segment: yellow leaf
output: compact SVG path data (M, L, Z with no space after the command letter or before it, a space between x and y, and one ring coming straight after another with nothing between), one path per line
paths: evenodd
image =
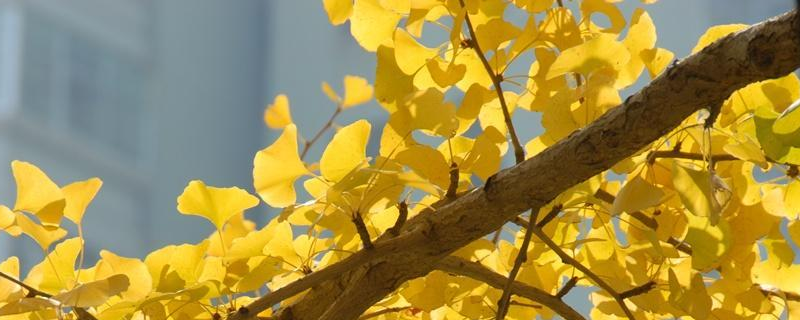
M774 269L778 269L790 267L795 257L791 247L787 241L783 236L780 230L779 226L774 226L767 236L762 241L766 250L767 260L766 258L766 263Z
M52 228L48 228L38 224L30 219L24 214L20 212L16 212L16 222L22 232L32 238L39 245L42 250L46 252L52 243L66 236L67 231L60 227Z
M341 103L341 99L339 96L327 82L323 81L321 85L321 88L324 94L332 101L337 104L337 105Z
M15 283L7 280L0 281L0 302L7 302L11 300L17 300L25 296L25 292L23 292L22 287ZM19 280L20 268L19 258L13 256L8 258L0 264L0 272Z
M440 87L445 88L453 85L462 79L466 72L466 66L443 62L438 59L429 59L426 64L426 66L434 82ZM442 64L446 64L446 67L442 68Z
M545 10L552 7L554 0L514 0L514 2L518 7L523 8L532 13L537 13Z
M790 182L786 187L785 192L785 208L789 216L793 216L795 217L800 216L800 180L795 179Z
M16 218L16 214L6 206L0 205L0 229L6 229L13 226L15 223Z
M407 134L409 130L420 129L424 133L430 135L436 135L448 138L454 136L459 125L456 115L455 107L452 103L444 101L444 94L440 91L434 88L430 88L424 91L420 91L413 95L408 102L405 109L395 113L391 116L403 119L403 125L407 130L402 130L401 134Z
M643 50L640 54L643 61L648 71L650 78L653 79L664 71L669 64L673 61L674 57L674 53L668 50L661 48L655 48L653 49Z
M750 136L741 134L737 137L731 137L728 143L723 146L724 151L740 159L758 164L763 169L767 169L768 165L767 161L760 148L760 147Z
M713 194L712 192L711 177L708 171L695 169L675 161L673 164L673 183L675 190L679 195L684 206L694 215L700 217L710 217L716 214L712 201Z
M93 178L83 181L75 182L64 187L62 191L66 200L66 206L64 210L64 216L76 224L80 225L86 209L102 186L103 182L97 178Z
M712 308L712 301L707 291L701 273L695 273L691 280L689 289L683 289L677 279L675 272L670 267L669 272L669 286L670 290L669 299L670 304L683 311L695 319L708 319Z
M51 316L43 316L47 319L55 319L57 318L54 311L57 308L56 301L49 299L38 297L25 297L17 301L13 301L0 307L0 314L5 316L26 313L36 314L38 320L43 318L41 311L47 310L52 312L43 314L51 314ZM15 320L34 319L26 316L27 317L15 318L11 318Z
M310 173L301 160L298 153L296 128L293 124L285 127L280 137L270 146L258 152L254 159L253 177L255 190L268 205L275 207L285 207L295 203L296 197L294 183L297 178Z
M492 50L496 50L509 41L516 38L521 32L521 30L512 24L500 18L495 18L477 26L475 32L479 45L484 52Z
M585 0L580 3L580 8L586 29L591 32L598 32L617 34L621 32L624 28L626 23L621 11L616 5L606 0ZM592 21L592 15L596 14L600 13L606 16L610 22L610 26L607 28L601 28L595 25ZM635 30L633 25L629 31L629 34Z
M710 220L704 217L698 217L691 215L686 215L688 222L688 230L683 242L690 244L692 249L692 267L703 272L709 271L718 265L721 258L727 253L730 248L731 242L731 232L729 224L724 220L720 221L716 226L711 225Z
M259 202L257 198L251 195L246 191L237 187L225 188L221 188L206 186L205 183L199 180L193 180L187 186L178 198L178 204L177 208L179 212L184 214L201 216L212 222L218 230L222 230L223 226L231 217L257 205Z
M153 287L156 292L174 292L185 289L191 285L196 283L198 278L201 275L203 264L202 262L209 242L205 241L197 245L184 244L179 246L171 245L157 250L148 254L144 261L153 280Z
M152 290L152 278L145 264L140 259L122 257L106 250L100 250L101 259L97 267L96 277L101 278L107 278L115 274L125 274L132 284L127 290L121 292L121 297L127 301L138 301L145 298Z
M397 110L397 102L402 100L406 95L414 90L413 83L413 77L407 75L400 70L395 57L395 49L387 46L380 46L377 51L377 61L375 83L375 98L387 111L391 113Z
M371 125L368 121L361 119L339 130L334 136L323 153L320 162L320 170L323 176L328 180L338 182L349 173L366 164L366 149L371 129Z
M755 125L757 139L759 142L764 153L775 161L782 163L800 164L800 148L785 144L775 133L772 127L779 115L768 105L763 105L757 108L752 119Z
M742 24L730 24L728 25L722 25L714 26L710 28L700 37L696 46L692 49L692 53L695 53L701 50L715 41L727 35L735 32L740 31L748 27L748 25Z
M625 184L616 196L611 213L616 216L622 212L631 213L658 205L661 201L665 194L661 189L649 183L640 177L636 176Z
M53 298L61 302L65 306L86 308L98 306L105 303L112 296L117 295L126 290L130 284L128 277L122 274L117 274L105 279L95 281L79 285L73 289L54 296Z
M581 33L570 10L566 8L556 8L548 11L546 16L539 26L540 30L539 33L541 40L552 43L561 51L568 49L582 43Z
M638 7L633 14L631 25L623 42L630 54L630 61L620 70L620 74L615 87L618 88L626 87L636 82L645 66L644 58L647 57L645 52L652 49L655 45L656 41L656 31L654 23L647 12Z
M397 24L402 17L398 14L384 8L375 0L356 0L353 9L350 19L351 34L362 47L368 51L375 52L380 45L390 41L393 33Z
M341 106L345 109L367 102L372 98L373 91L373 87L368 83L366 79L356 76L346 75L344 79L344 99Z
M53 294L72 288L75 284L76 278L75 266L78 255L82 248L82 242L78 237L68 239L58 244L53 251L51 251L43 261L31 269L24 282L45 292Z
M288 125L293 123L290 111L290 105L287 96L283 94L280 94L275 97L273 104L271 104L265 109L264 120L268 127L274 129L278 129L286 127Z
M65 205L64 195L61 190L46 174L33 164L26 162L16 160L12 162L12 169L17 187L17 196L14 211L25 211L35 214L44 225L49 226L59 226Z
M237 292L245 292L257 290L262 287L275 276L285 272L283 268L281 268L281 260L271 257L259 257L248 260L248 272L234 285L232 289Z
M409 167L422 177L434 184L445 190L449 187L449 167L443 155L437 150L425 145L415 145L398 153L396 159L400 163Z
M782 112L777 118L773 124L772 129L776 136L785 144L794 147L800 147L800 100L797 100L789 107Z
M437 54L437 50L424 47L420 44L408 33L402 29L397 29L394 34L394 52L396 61L399 68L407 75L415 75L419 70L425 66L427 60L434 58Z
M565 50L558 56L548 72L546 79L551 79L569 72L577 72L586 76L596 70L603 68L611 68L617 71L624 66L630 59L630 55L626 47L621 43L615 40L615 35L609 34L600 34L595 38L575 47Z
M349 18L352 13L353 9L353 0L323 0L323 5L330 21L334 25L339 25L344 23Z

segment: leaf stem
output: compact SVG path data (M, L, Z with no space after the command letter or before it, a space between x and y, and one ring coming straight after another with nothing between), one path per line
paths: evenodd
M312 146L317 142L326 131L332 127L334 122L337 117L343 110L340 103L336 108L334 112L331 116L319 131L313 136L311 140L305 141L304 148L300 156L300 159L303 160Z

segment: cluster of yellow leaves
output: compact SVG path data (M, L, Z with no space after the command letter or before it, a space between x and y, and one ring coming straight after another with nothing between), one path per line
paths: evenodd
M345 76L341 94L324 82L321 89L335 106L330 123L312 139L304 140L292 116L288 96L278 95L264 112L265 124L282 133L267 147L256 153L253 162L253 193L237 187L222 188L191 180L176 202L179 213L207 218L216 230L200 243L166 246L140 260L102 251L96 266L83 267L82 215L102 184L95 178L59 187L33 164L12 162L18 197L13 209L0 205L0 228L13 236L25 234L38 243L46 257L22 278L18 259L11 257L0 265L0 271L45 295L32 294L17 283L0 279L0 319L56 319L79 307L102 319L216 319L264 294L347 257L366 244L354 221L362 221L367 238L376 239L396 223L400 202L410 202L408 217L436 208L449 192L464 193L498 172L511 148L505 114L540 113L544 132L524 145L529 158L621 103L620 91L638 82L644 70L653 79L673 61L673 53L657 46L654 22L642 7L627 17L612 0L580 0L576 12L551 0L322 0L332 25L348 23L353 37L366 50L376 53L377 65L374 87L363 77ZM794 318L800 311L800 267L795 262L795 246L800 240L800 182L796 168L800 161L800 112L796 103L800 81L791 76L753 84L734 93L723 105L718 122L709 131L693 118L640 153L619 163L611 170L618 175L601 174L559 195L539 216L558 205L562 212L542 229L563 250L621 292L652 282L657 285L625 301L637 318L751 319L774 318L787 311ZM436 271L406 283L367 312L391 310L374 319L474 319L494 317L502 291L477 280ZM578 277L578 286L593 287L597 285L540 241L534 241L516 280L555 295L571 277ZM508 225L497 240L479 239L454 254L479 263L504 276L510 273L525 231ZM342 124L334 123L338 114L374 99L389 116L381 128L364 120ZM624 314L609 292L597 290L590 293L591 318L624 318ZM521 297L514 297L507 319L553 318L554 311ZM261 202L283 212L261 228L243 215ZM303 160L307 150L331 128L336 128L317 163ZM700 40L695 51L744 25L712 27ZM66 239L62 216L78 226L78 237ZM531 61L526 74L510 74L516 61ZM756 178L772 172L778 177L761 183ZM610 22L599 26L597 15Z

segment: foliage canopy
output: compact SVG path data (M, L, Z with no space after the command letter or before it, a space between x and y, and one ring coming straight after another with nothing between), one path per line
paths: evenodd
M216 319L240 317L243 312L266 318L303 297L303 293L274 298L281 288L310 279L360 251L371 251L377 238L402 236L405 221L426 211L430 214L487 183L502 168L504 159L522 162L571 135L623 102L619 92L645 78L657 78L674 60L672 52L657 46L654 22L642 7L627 18L613 0L584 0L565 8L561 0L322 0L332 25L348 23L355 41L378 57L374 87L361 77L345 75L340 93L324 82L321 89L335 106L330 119L311 139L299 139L287 96L279 94L263 113L266 126L282 132L272 144L254 155L253 193L237 187L212 187L199 180L191 181L176 201L179 213L206 218L217 230L199 243L172 245L153 251L144 260L119 256L103 249L95 266L84 266L83 214L103 184L97 177L60 186L33 164L16 160L10 165L18 188L14 206L0 206L0 228L12 236L27 235L41 247L44 259L24 273L16 256L0 263L0 319ZM362 318L395 319L581 318L560 300L575 287L590 287L591 318L667 319L672 317L731 319L800 319L800 264L795 264L800 235L800 110L800 80L791 73L781 78L753 83L700 112L631 157L560 194L543 207L513 219L506 226L457 250L426 276L399 284L395 291L364 312ZM374 98L389 115L385 126L363 120L338 124L337 116ZM543 134L521 142L511 120L518 113L540 113ZM261 202L283 211L263 227L258 227L243 214ZM724 25L711 28L698 40L694 53L747 25ZM318 161L305 160L309 148L328 139L326 132L336 129ZM375 154L368 154L371 137L380 137ZM63 224L77 224L78 235L69 235ZM298 202L298 186L311 197ZM528 73L508 74L522 63Z

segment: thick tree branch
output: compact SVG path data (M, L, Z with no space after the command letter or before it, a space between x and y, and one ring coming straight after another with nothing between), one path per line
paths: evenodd
M467 277L484 282L493 287L498 289L502 289L506 286L507 278L485 267L479 263L470 261L454 256L449 256L440 261L436 267L439 270ZM549 308L567 320L580 319L585 319L579 313L559 298L539 289L517 281L513 281L509 291L515 295L529 299Z
M796 28L798 17L795 11L723 38L671 67L641 91L627 99L622 105L609 111L584 129L578 131L533 157L490 178L483 188L470 192L435 210L425 210L407 222L399 237L392 239L388 234L378 238L368 260L350 269L342 270L332 279L316 286L296 303L279 310L279 317L299 319L317 319L337 301L339 319L356 319L367 309L407 280L426 275L444 258L454 251L495 230L525 210L539 208L569 188L606 170L677 127L684 119L701 108L727 98L732 92L750 83L787 75L800 66L800 33ZM357 294L341 296L346 288L358 286ZM402 239L401 245L384 248L382 243ZM260 299L253 305L264 307ZM348 259L339 263L355 264ZM254 315L257 308L248 307Z

